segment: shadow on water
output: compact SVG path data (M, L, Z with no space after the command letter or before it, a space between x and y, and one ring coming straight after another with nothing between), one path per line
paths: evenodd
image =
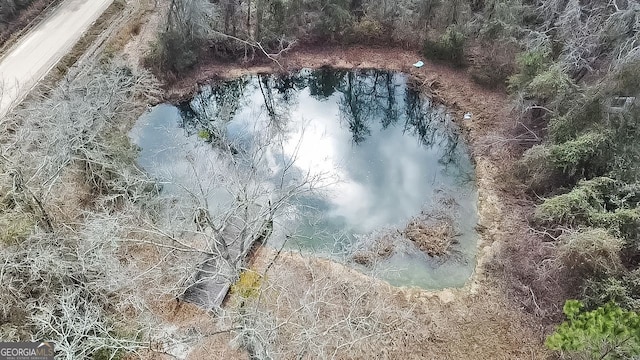
M348 261L354 250L393 234L393 247L367 268L352 263L363 271L372 272L396 285L412 285L428 288L462 286L473 271L475 260L476 194L472 164L466 147L459 137L459 131L442 106L433 103L410 86L404 74L375 70L340 70L322 68L281 76L262 74L203 86L197 95L174 108L163 105L147 113L144 125L137 126L135 140L142 149L139 161L152 175L155 167L150 161L159 142L166 147L177 140L209 144L211 152L230 151L241 161L259 144L261 135L278 140L264 159L271 170L262 181L269 182L283 181L283 176L298 176L315 172L324 174L326 180L316 191L295 197L291 210L281 218L270 242L276 247L287 237L289 248L310 251ZM453 223L456 244L452 251L457 256L431 258L400 235L409 221L417 216L433 218L444 213ZM163 131L173 132L170 137L153 131L163 123Z

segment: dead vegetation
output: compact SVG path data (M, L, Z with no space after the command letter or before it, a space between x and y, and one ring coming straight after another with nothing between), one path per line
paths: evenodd
M495 290L494 284L487 283L477 292L460 289L427 292L422 290L397 288L331 261L284 252L267 273L262 284L263 296L244 300L244 309L229 309L231 315L235 312L248 325L245 331L235 331L238 341L252 342L254 348L274 358L334 358L345 359L368 358L373 354L379 359L492 359L496 358L515 359L546 359L546 351L536 344L536 327ZM253 269L263 275L267 265L275 255L273 251L262 247L257 256Z
M18 1L16 5L16 0L4 0L0 8L0 55L6 47L12 43L11 38L29 29L32 24L38 20L38 18L46 14L47 10L58 4L61 0L46 0L24 1ZM25 7L21 7L26 3L31 3Z
M446 255L450 253L452 245L456 243L454 227L451 219L439 219L428 221L417 219L412 219L402 233L417 246L422 251L432 257Z
M376 239L372 246L355 251L351 257L354 262L360 265L371 267L375 263L379 261L383 261L393 255L395 238L390 234L386 234L376 238Z
M541 331L536 325L536 318L520 313L518 299L527 298L532 307L540 304L538 288L530 293L525 289L515 303L500 296L499 285L492 282L483 282L479 292L469 288L442 292L396 289L332 263L317 259L300 257L293 253L276 263L265 284L266 293L243 314L230 314L226 321L241 321L249 325L243 330L213 335L176 316L166 316L161 320L183 329L182 336L202 339L192 343L193 347L185 350L177 340L175 354L182 356L194 348L189 358L210 358L212 353L206 349L215 349L215 354L236 358L244 355L230 350L226 345L231 333L237 336L235 344L245 341L252 343L252 349L285 358L300 356L320 358L333 355L337 358L363 358L375 353L380 358L470 359L509 358L545 358L547 354L541 347ZM417 55L413 53L355 48L344 52L340 49L316 59L313 54L292 55L292 65L327 63L346 67L359 66L373 66L413 72L414 77L443 77L442 93L447 95L456 112L473 108L474 124L470 125L472 131L478 130L478 124L498 122L484 102L477 89L469 88L466 78L447 69L428 64L425 73L408 67ZM158 263L149 260L184 260L177 257L162 258L155 247L139 245L149 254L147 268L143 267L131 249L135 246L128 247L126 259L142 269L154 269ZM517 233L482 241L506 240L523 256L533 249L517 249ZM451 233L445 222L440 229L427 231L417 230L417 236L427 237ZM388 243L384 243L371 253L378 257L390 256L394 248ZM189 319L210 317L210 313L184 310ZM231 65L226 68L231 75L247 70ZM139 312L163 313L157 307L149 309L138 307ZM160 352L153 352L149 358L159 358L167 348L159 348ZM165 305L174 303L172 296L159 300ZM541 257L535 257L530 260L533 267ZM257 259L270 258L263 253L257 255ZM176 358L173 351L167 358ZM174 314L182 311L169 309ZM167 331L169 339L174 333ZM518 266L515 261L508 266ZM360 54L354 58L354 50ZM191 84L193 78L185 78Z

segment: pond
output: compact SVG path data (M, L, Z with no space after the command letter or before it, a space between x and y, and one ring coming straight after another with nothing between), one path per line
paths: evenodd
M380 277L397 286L416 286L429 289L463 286L475 268L477 201L473 165L459 130L442 106L434 103L414 89L405 74L376 70L339 70L323 68L286 75L253 75L203 86L191 100L177 105L160 104L142 116L130 134L141 150L137 161L149 173L165 182L164 192L174 191L193 177L186 169L226 151L246 168L254 168L259 162L267 170L249 180L267 184L273 189L285 182L303 179L312 185L312 190L298 193L287 200L287 209L277 219L269 244L339 260L364 272ZM431 257L405 236L410 222L429 222L434 219L446 219L451 228L450 235L455 242L444 255ZM224 193L212 191L211 204ZM261 156L250 157L259 147Z

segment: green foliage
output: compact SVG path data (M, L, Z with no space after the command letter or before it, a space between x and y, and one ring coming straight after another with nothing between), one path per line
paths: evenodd
M537 50L532 50L519 54L516 60L517 73L509 78L508 82L510 90L515 91L525 89L532 80L546 69L548 68L550 61L549 54L547 51Z
M244 270L240 275L238 280L231 288L232 293L238 295L244 299L248 299L257 298L260 292L260 288L263 280L262 276L258 273L252 270Z
M547 193L550 189L560 185L556 182L562 178L562 172L554 167L550 159L550 146L543 144L541 145L536 145L526 151L523 156L516 164L516 170L519 177L525 182L529 189L537 193Z
M20 211L4 211L0 210L0 243L8 245L23 241L33 230L36 224L36 221L31 213Z
M557 249L558 257L566 267L579 274L614 274L620 272L623 268L620 253L624 244L623 240L610 234L607 230L600 228L588 228L560 237Z
M562 323L554 333L547 338L545 344L549 349L565 352L584 354L595 359L621 359L640 354L640 316L635 312L625 310L612 303L607 304L592 311L582 312L583 304L578 300L567 300L563 309L568 321Z
M623 273L622 275L610 276L602 278L588 279L583 289L583 297L585 304L588 308L594 308L602 306L608 302L615 302L625 309L635 311L640 311L640 269L636 269L632 271Z
M198 137L206 141L210 141L212 137L212 135L210 131L206 129L200 129L198 132Z
M15 192L15 185L12 184L13 181L4 167L0 164L0 248L3 245L11 245L19 243L26 239L35 228L37 218L32 206L27 198L22 194Z
M121 360L125 358L126 353L120 349L116 350L107 348L104 348L97 351L92 355L92 359L95 360Z
M198 42L191 38L185 36L176 31L164 31L159 36L158 45L155 49L157 58L166 68L178 73L182 73L191 68L198 62Z
M424 53L427 58L438 60L447 61L456 66L462 66L464 63L464 54L465 36L457 26L449 26L444 34L436 41L434 41L427 39L424 44Z
M585 132L585 130L602 123L603 119L604 110L601 103L602 102L601 95L596 89L592 89L582 94L582 98L571 98L570 105L564 104L572 107L561 115L553 117L550 122L549 127L549 135L554 143L561 143L575 138L581 133ZM558 110L565 110L561 108Z
M350 36L350 40L355 43L362 44L373 43L377 42L381 39L385 38L385 33L383 25L378 21L369 17L365 17L360 20L355 22L352 27ZM387 31L386 35L390 35Z
M613 192L616 185L616 180L609 178L603 177L579 182L577 186L568 193L560 195L547 199L535 209L535 220L546 223L562 223L572 225L579 225L588 223L593 214L606 211L606 194Z
M549 150L549 159L555 168L562 170L565 174L572 177L576 175L589 177L592 173L598 175L603 173L607 165L610 143L610 138L606 131L594 131L583 134L572 140L559 144L551 146Z
M607 228L616 235L624 237L629 240L636 240L640 232L640 210L638 202L638 184L628 185L614 179L606 177L600 177L585 181L581 181L568 193L549 198L537 207L534 217L537 222L548 224L559 223L574 226L589 226Z
M544 193L556 186L572 183L579 178L599 176L606 173L612 165L610 148L612 147L610 136L605 132L592 131L581 135L574 139L558 144L547 144L537 145L527 150L517 165L521 178L525 179L529 188L536 192Z
M614 75L611 81L616 95L629 96L636 96L639 94L640 78L640 59L624 64Z
M560 102L566 99L575 86L569 76L557 65L553 65L547 69L535 75L526 87L526 91L529 95L541 100L554 100L554 102Z
M322 38L327 38L333 41L338 37L342 36L350 27L353 21L351 12L348 10L349 6L348 2L344 0L322 0L320 10L321 14L318 22L315 27L315 33Z

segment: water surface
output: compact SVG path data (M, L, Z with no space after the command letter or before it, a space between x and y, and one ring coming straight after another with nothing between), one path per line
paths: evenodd
M435 105L412 88L403 74L372 70L346 71L319 69L285 76L257 75L203 86L193 100L177 105L159 105L142 117L130 135L142 149L138 162L155 177L169 179L166 191L187 179L184 169L220 151L233 151L240 161L247 161L241 156L257 146L264 146L264 138L274 139L260 160L270 169L260 181L277 185L283 178L319 174L316 191L295 197L292 210L279 220L271 244L277 247L286 237L287 247L348 260L354 243L381 234L401 231L410 219L422 213L428 216L447 204L448 214L453 217L456 233L455 257L431 258L408 243L398 244L390 257L381 260L373 270L361 267L361 271L371 271L395 285L412 285L428 288L439 288L463 285L473 271L475 260L476 193L472 166L469 155L456 127L449 118L444 107ZM175 149L189 148L188 155Z

